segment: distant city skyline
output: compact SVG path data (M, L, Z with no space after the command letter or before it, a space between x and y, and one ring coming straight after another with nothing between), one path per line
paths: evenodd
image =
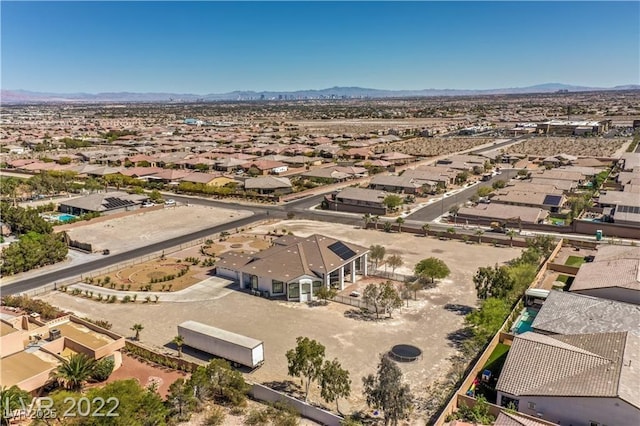
M486 89L521 87L552 82L595 87L608 87L640 83L640 2L629 2L184 2L1 2L2 89L63 93L86 92L163 92L202 94L231 92L236 90L290 91L347 86L392 90L445 89Z

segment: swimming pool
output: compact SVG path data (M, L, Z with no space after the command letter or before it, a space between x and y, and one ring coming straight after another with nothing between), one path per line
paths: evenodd
M524 333L532 330L532 324L538 312L538 310L530 308L525 308L520 315L514 326L512 330L516 335Z
M54 219L63 222L67 222L77 218L77 216L69 214L60 214L55 217L54 215Z

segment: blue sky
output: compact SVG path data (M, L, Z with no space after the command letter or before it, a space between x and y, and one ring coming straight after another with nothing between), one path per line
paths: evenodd
M191 93L204 94L243 90L277 90L319 89L336 86L355 86L385 89L420 89L431 88L480 89L523 86L551 82L605 87L640 83L640 2L624 2L262 2L9 2L1 1L2 88L71 93L117 91Z

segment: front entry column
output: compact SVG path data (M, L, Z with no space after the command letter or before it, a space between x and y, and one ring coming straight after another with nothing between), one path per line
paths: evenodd
M354 283L356 282L356 262L354 259L351 263L351 282Z
M344 288L344 275L345 269L344 271L344 266L343 266L339 268L339 278L340 290L343 290Z
M326 273L324 279L324 283L326 288L329 289L330 287L330 273Z
M361 259L362 268L363 276L368 276L368 254L365 253Z

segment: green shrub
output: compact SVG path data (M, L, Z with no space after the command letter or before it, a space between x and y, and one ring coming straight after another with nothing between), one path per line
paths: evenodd
M101 382L107 380L110 375L113 371L115 364L114 360L110 357L108 358L104 358L98 361L97 362L91 375L91 378L96 381Z

